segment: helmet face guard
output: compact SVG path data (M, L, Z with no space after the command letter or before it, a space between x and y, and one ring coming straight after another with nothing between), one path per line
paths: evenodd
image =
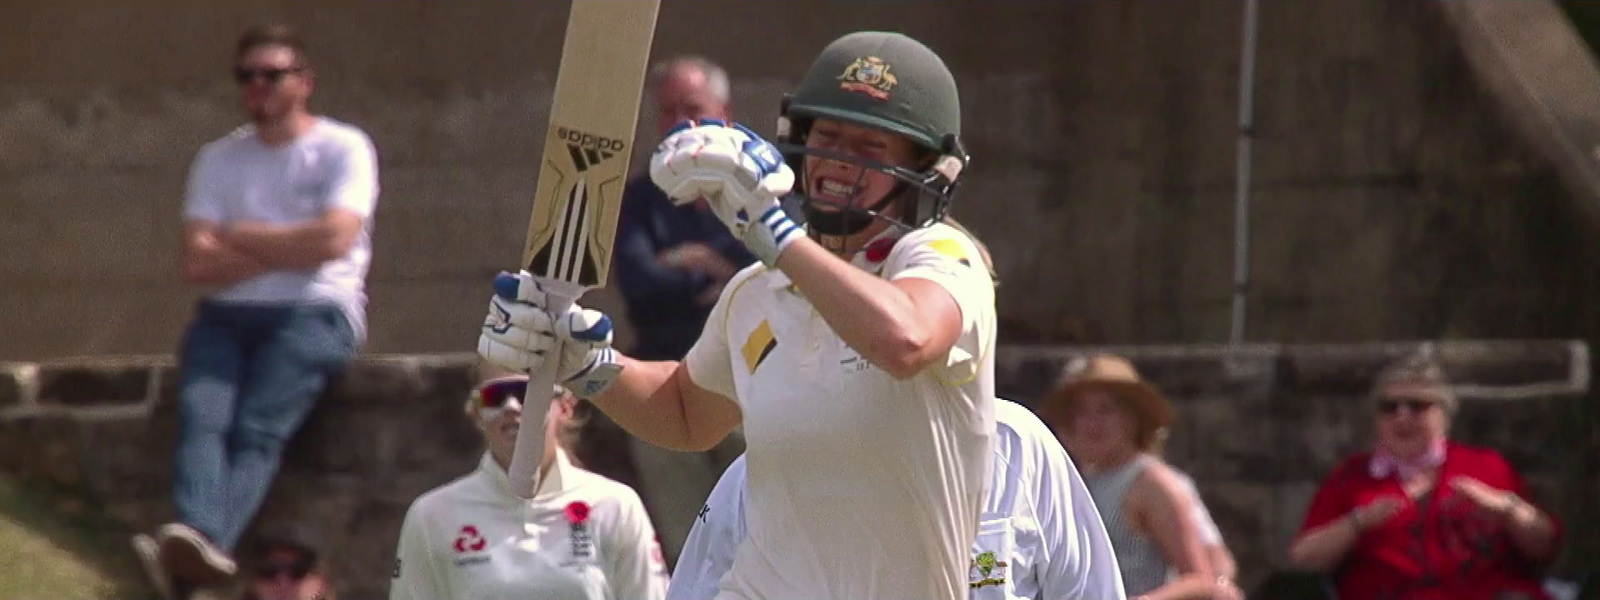
M808 232L812 236L849 236L863 231L875 220L883 220L902 230L923 228L944 219L951 207L961 174L969 159L957 136L952 134L945 135L938 149L912 139L925 154L920 170L892 165L827 149L806 147L806 139L816 117L791 111L791 97L786 96L781 105L775 144L798 177L795 193L799 194ZM861 180L869 169L894 177L897 183L894 189L882 199L864 207L811 197L805 165L808 156L855 165L862 168L855 187L861 189ZM871 123L839 118L838 120L882 130Z

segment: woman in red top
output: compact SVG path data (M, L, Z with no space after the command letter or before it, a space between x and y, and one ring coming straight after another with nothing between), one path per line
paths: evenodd
M1546 599L1538 577L1539 566L1556 554L1561 531L1554 519L1524 499L1528 490L1515 470L1494 450L1447 441L1447 430L1458 403L1438 365L1425 356L1390 366L1377 382L1376 444L1373 452L1350 457L1334 470L1313 498L1302 527L1290 549L1290 561L1300 568L1333 572L1341 600L1469 600Z

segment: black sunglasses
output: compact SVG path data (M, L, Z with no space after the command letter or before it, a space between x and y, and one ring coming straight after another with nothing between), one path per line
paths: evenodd
M297 560L289 563L265 564L258 567L255 571L258 578L267 580L274 579L283 574L288 574L292 580L297 581L301 580L308 576L312 569L311 560Z
M505 405L509 398L515 397L522 401L526 399L528 380L524 379L511 379L491 383L480 388L477 393L480 406L484 408L499 408Z
M1417 414L1424 412L1438 404L1437 401L1417 399L1381 399L1378 403L1378 408L1381 413L1388 415L1392 415L1398 412L1403 405L1410 413Z
M258 69L250 69L237 66L233 71L233 77L238 84L245 85L260 79L270 84L277 84L290 74L302 71L301 67Z

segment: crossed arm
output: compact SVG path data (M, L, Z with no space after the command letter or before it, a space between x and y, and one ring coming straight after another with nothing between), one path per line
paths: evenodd
M319 218L287 224L273 224L261 222L240 222L223 225L204 220L190 220L186 224L179 270L186 281L197 284L231 284L274 270L298 270L311 269L347 253L361 230L363 218L353 211L335 207Z

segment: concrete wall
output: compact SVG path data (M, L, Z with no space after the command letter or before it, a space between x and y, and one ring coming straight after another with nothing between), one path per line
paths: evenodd
M564 23L563 3L506 1L236 1L0 2L0 344L0 359L171 352L196 295L173 275L183 174L195 148L238 123L225 73L231 40L248 22L283 17L305 25L322 74L316 108L369 129L380 147L383 186L371 287L373 352L461 351L470 346L492 272L515 264ZM1233 3L754 2L697 0L664 3L656 53L703 52L728 63L741 117L767 130L779 100L823 43L851 29L895 27L925 40L947 57L961 82L973 168L955 213L992 244L1005 282L1000 299L1010 339L1188 342L1224 340L1228 328L1239 12ZM1358 3L1265 3L1260 12L1251 339L1340 342L1417 337L1591 336L1595 272L1593 242L1569 218L1566 194L1548 168L1499 123L1437 4L1396 1ZM600 293L592 303L615 310L616 294Z
M1361 399L1377 369L1387 360L1416 349L1416 344L1252 346L1239 348L1142 346L1117 348L1172 397L1179 416L1168 445L1168 458L1192 475L1241 566L1241 581L1248 587L1285 562L1285 549L1316 486L1339 458L1370 443L1370 413ZM482 448L478 436L459 411L470 355L372 357L359 362L324 399L286 450L283 468L255 524L289 521L315 525L331 548L346 599L381 599L387 588L395 540L406 506L420 493L471 470ZM40 478L80 491L126 524L144 531L170 517L171 453L175 443L174 371L165 358L126 358L0 364L0 473ZM1570 528L1569 543L1558 573L1599 569L1600 543L1589 533L1600 521L1594 499L1600 496L1600 423L1593 406L1577 396L1587 390L1591 366L1587 344L1555 340L1524 342L1447 342L1438 347L1465 400L1453 428L1454 438L1499 449ZM1006 347L998 358L1000 394L1030 406L1069 359L1093 348Z

